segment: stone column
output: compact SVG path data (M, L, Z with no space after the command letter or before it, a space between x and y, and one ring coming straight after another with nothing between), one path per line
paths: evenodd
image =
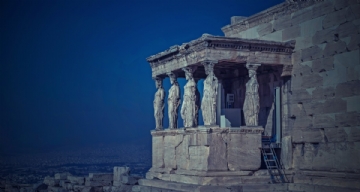
M164 104L165 92L163 88L162 83L163 78L157 77L155 79L157 91L156 91L153 103L154 107L154 114L156 126L155 130L163 130L163 124L164 108Z
M184 91L183 102L181 108L181 116L183 120L184 127L197 127L197 120L198 108L197 101L198 97L196 93L197 88L196 85L197 85L193 77L193 74L197 67L195 66L189 66L181 69L185 72L185 74L187 82L185 86L184 87Z
M245 122L246 126L258 126L258 117L260 106L259 95L258 91L259 85L257 81L256 74L256 72L257 68L262 64L246 64L246 66L249 72L249 76L250 78L246 84L246 89L244 105L243 109L244 113Z
M204 84L203 97L201 103L202 114L204 123L205 126L214 125L216 124L216 109L218 85L218 80L214 73L214 66L216 62L214 61L207 61L202 63L204 66L206 75L207 75L206 79L204 80Z
M177 76L175 73L171 72L166 74L169 76L171 84L172 84L171 88L169 89L168 104L168 109L169 125L169 129L174 129L178 128L178 122L177 124L178 114L178 108L180 104L180 91L179 86L177 80Z

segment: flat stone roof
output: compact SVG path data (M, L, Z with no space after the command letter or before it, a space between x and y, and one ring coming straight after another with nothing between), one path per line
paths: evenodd
M152 77L160 76L164 76L169 72L179 71L181 68L193 65L201 65L202 62L209 61L216 61L218 65L222 65L232 67L236 67L236 65L248 63L255 63L269 65L291 65L291 55L295 45L295 41L284 42L280 42L252 39L248 39L232 37L215 36L207 34L203 34L200 38L191 41L187 43L183 43L181 46L175 45L164 51L146 58L152 69Z

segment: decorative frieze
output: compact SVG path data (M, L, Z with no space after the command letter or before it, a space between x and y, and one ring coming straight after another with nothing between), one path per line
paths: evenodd
M203 36L188 43L185 43L180 46L176 45L169 48L169 49L147 58L148 63L149 62L152 69L153 77L161 75L163 76L167 73L173 71L180 70L184 67L195 65L201 65L201 63L210 60L215 60L239 63L240 62L253 62L253 56L255 52L257 54L256 59L258 63L279 65L282 64L291 64L291 60L287 58L291 55L294 48L294 41L284 42L280 42L260 40L229 37L213 36L205 33Z
M229 133L247 134L260 134L264 132L264 128L260 127L262 126L254 127L249 127L243 126L239 128L229 128Z

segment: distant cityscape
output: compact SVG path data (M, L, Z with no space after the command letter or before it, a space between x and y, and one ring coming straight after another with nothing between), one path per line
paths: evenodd
M45 153L30 154L22 155L0 156L0 186L5 185L5 183L30 184L41 182L47 176L54 176L55 173L68 172L77 176L85 176L91 173L107 172L112 174L114 166L127 166L131 168L131 174L134 174L144 176L146 172L151 166L151 151L146 146L130 144L131 145L109 145L81 147L77 148L56 150Z

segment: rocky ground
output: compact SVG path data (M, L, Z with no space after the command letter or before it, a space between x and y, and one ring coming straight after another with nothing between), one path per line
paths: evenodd
M106 173L90 173L85 176L75 176L68 172L57 173L53 176L47 176L41 181L37 183L33 184L20 184L10 183L2 181L0 189L1 192L68 192L131 192L133 186L138 184L138 180L142 178L141 176L132 174L130 176L130 167L114 167L112 172Z

